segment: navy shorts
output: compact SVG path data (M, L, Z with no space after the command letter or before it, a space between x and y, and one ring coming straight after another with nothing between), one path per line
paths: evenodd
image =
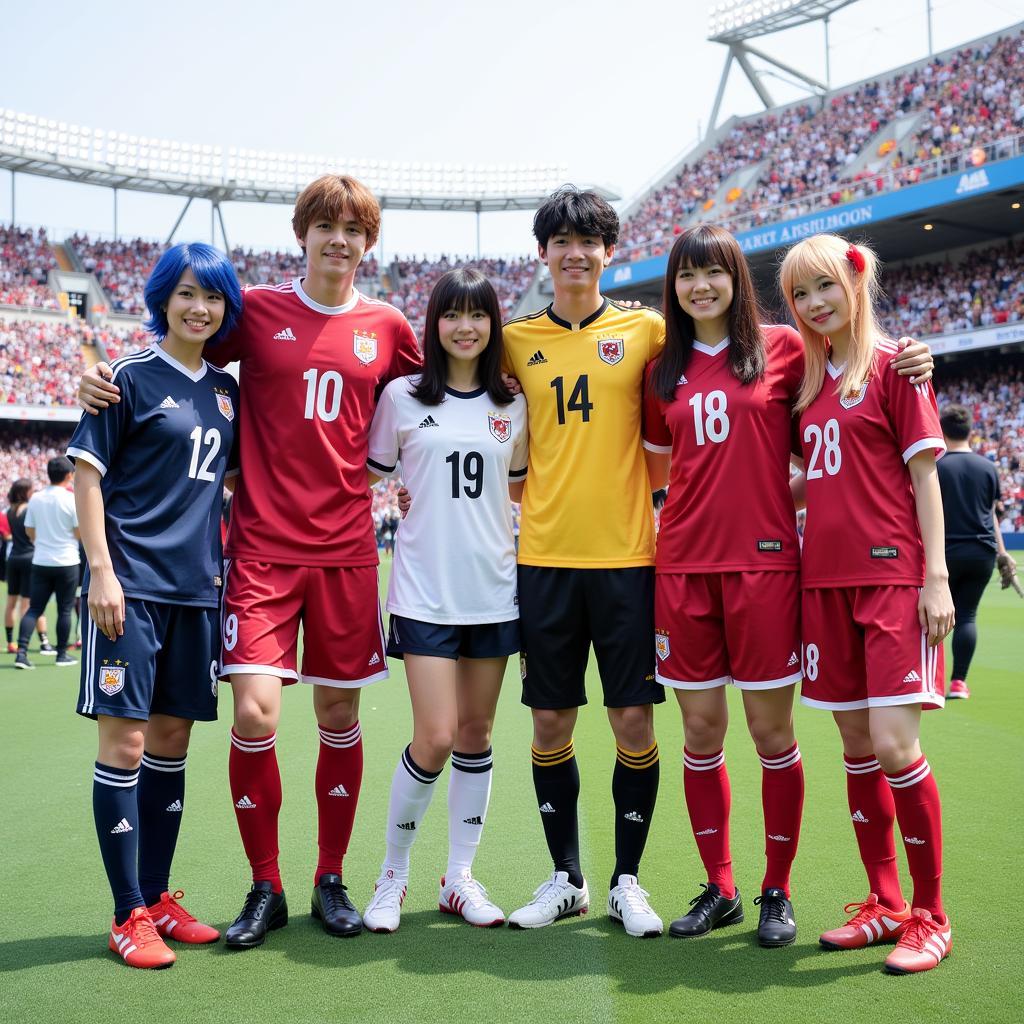
M461 657L481 659L504 657L520 650L519 619L495 623L460 625L444 625L425 622L392 614L390 618L388 639L386 651L388 656L401 659L405 654L456 659Z
M147 720L151 714L162 714L194 721L212 721L217 719L217 668L220 654L219 609L185 606L127 598L124 634L112 643L89 617L83 636L81 684L77 712L92 719L100 715Z

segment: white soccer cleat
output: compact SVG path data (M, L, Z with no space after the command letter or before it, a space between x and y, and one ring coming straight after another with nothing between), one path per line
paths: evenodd
M508 923L510 927L520 929L541 928L563 918L587 913L589 906L589 894L586 881L578 888L571 883L566 872L556 870L534 893L530 902L510 915Z
M380 877L375 884L375 891L362 916L364 929L378 933L391 933L397 930L400 923L401 909L407 890L407 885L405 881L395 877L392 873L388 872Z
M635 876L623 874L619 876L617 885L608 893L608 913L611 920L622 924L627 934L636 937L654 937L663 934L663 922L650 906L648 892L641 888Z
M505 916L502 910L489 899L486 891L482 884L466 873L448 883L442 877L439 898L439 908L441 912L460 916L469 923L478 927L493 927L503 925L505 921Z

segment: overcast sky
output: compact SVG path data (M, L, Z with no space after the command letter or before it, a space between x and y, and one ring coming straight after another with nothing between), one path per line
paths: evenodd
M509 4L462 0L394 0L390 3L208 0L199 6L51 0L41 7L0 0L4 55L0 67L0 107L86 126L193 142L384 159L460 163L565 163L571 180L606 185L627 199L688 150L706 129L725 56L725 47L706 41L709 4L700 0L521 0ZM926 0L860 0L835 15L830 29L832 84L851 82L927 55ZM17 176L16 221L48 227L58 239L76 229L110 234L113 228L111 191ZM383 237L387 253L475 252L475 219L472 215L386 212ZM1018 0L932 0L932 33L936 52L1010 25L1021 16ZM230 241L275 249L292 246L287 207L234 204L224 208ZM182 201L123 192L118 205L120 234L164 238L180 211ZM755 45L814 76L825 78L824 35L819 24L759 40ZM529 214L491 214L481 220L484 254L530 251ZM757 96L734 66L721 117L757 111ZM209 239L209 205L195 203L176 238ZM797 97L798 91L775 73L763 79L778 103ZM0 171L0 220L11 220L10 174Z

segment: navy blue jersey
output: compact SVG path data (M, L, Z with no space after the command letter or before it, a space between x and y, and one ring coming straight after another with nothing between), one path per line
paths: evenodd
M202 607L217 607L221 588L221 530L222 487L225 475L238 470L236 427L239 404L238 384L231 375L206 363L194 374L155 345L115 361L112 366L122 399L96 416L83 415L70 442L68 456L91 463L101 474L106 517L106 532L113 568L126 597ZM82 592L88 591L89 576L87 571Z

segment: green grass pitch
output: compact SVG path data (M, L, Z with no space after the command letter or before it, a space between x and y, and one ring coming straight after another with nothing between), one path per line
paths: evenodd
M293 919L259 951L229 953L221 946L182 948L172 971L130 971L105 950L111 906L91 819L91 768L95 755L95 728L73 712L78 676L36 656L37 672L16 672L9 656L0 671L3 869L0 909L0 1022L190 1021L264 1022L617 1021L808 1022L949 1021L994 1022L1020 1019L1020 955L1013 923L1022 872L1024 602L992 585L980 615L981 641L970 680L974 698L924 716L924 746L938 778L944 803L946 898L954 929L954 953L939 969L925 976L894 978L880 972L886 948L827 954L816 944L818 931L841 922L843 903L864 897L865 885L847 812L838 737L829 715L800 707L796 718L807 778L806 810L793 890L801 937L787 949L760 950L753 937L763 856L759 802L760 770L737 703L726 751L733 787L733 852L738 884L745 897L746 923L694 941L630 939L608 921L603 906L612 862L611 774L614 754L593 665L589 682L593 704L582 712L575 739L583 780L581 827L583 862L594 901L591 913L536 932L478 930L436 912L437 881L446 855L445 777L414 851L410 889L399 933L340 941L326 936L307 914L316 847L312 780L317 741L308 688L289 688L277 746L286 794L281 822L282 867ZM195 728L189 760L187 809L172 882L186 890L188 907L222 929L236 914L249 881L226 783L231 696L223 694L220 722ZM494 737L496 767L492 809L475 871L507 913L523 902L550 871L532 791L529 714L519 703L517 665L510 665ZM388 786L396 758L412 732L401 666L392 663L392 679L365 690L361 714L367 769L345 876L357 905L364 906L379 865ZM703 878L681 800L681 720L672 696L657 712L663 783L641 879L666 923L682 912Z

